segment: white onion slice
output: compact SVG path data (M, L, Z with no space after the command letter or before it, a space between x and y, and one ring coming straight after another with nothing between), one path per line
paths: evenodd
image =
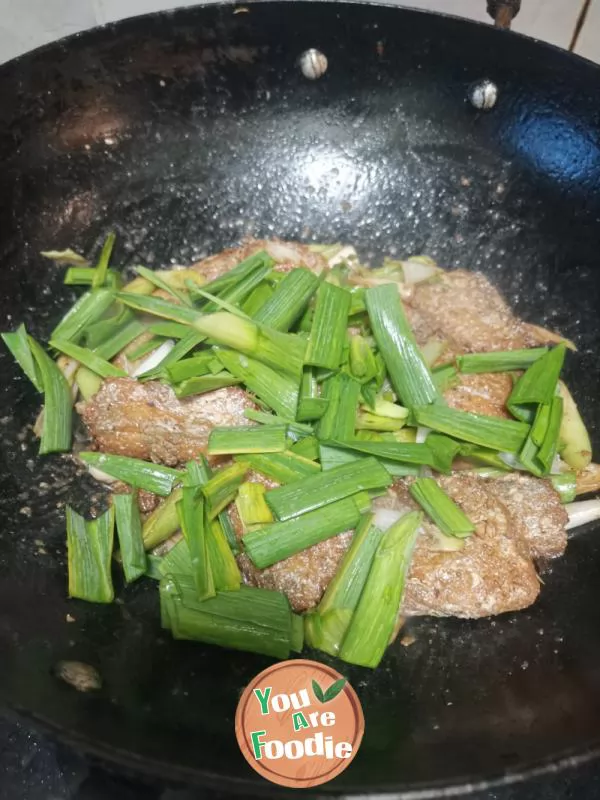
M358 255L354 247L350 246L344 246L332 257L327 261L330 268L346 262L357 263L358 261Z
M402 265L404 280L405 284L416 284L428 280L439 272L440 272L440 268L434 265L422 263L417 261L408 260L406 261L402 261Z
M418 426L417 428L415 441L417 444L421 443L425 443L428 436L432 429L422 426Z
M92 466L88 466L88 471L90 475L98 481L102 483L109 484L115 483L118 479L116 477L109 475L101 470L97 468Z
M578 501L564 505L569 517L569 519L565 529L570 530L600 519L600 499L592 499L594 500Z
M169 339L164 342L137 366L132 377L136 378L140 375L159 366L173 348L175 344L174 340Z
M515 454L506 452L502 452L498 454L500 459L508 466L512 469L522 471L525 469Z

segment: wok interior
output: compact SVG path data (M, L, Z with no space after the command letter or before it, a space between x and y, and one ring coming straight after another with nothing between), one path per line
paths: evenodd
M350 241L373 263L384 254L428 253L445 265L484 270L507 295L521 316L559 330L579 345L566 373L597 446L599 346L597 250L600 203L598 69L541 45L459 21L388 8L347 5L264 3L236 15L232 7L214 7L131 21L44 49L2 68L0 126L3 190L0 197L0 309L4 330L24 320L35 335L46 334L70 302L57 269L42 262L40 249L69 247L90 252L111 228L120 236L115 262L123 265L185 263L237 241L246 234L309 241ZM138 769L236 788L265 788L249 770L235 744L233 720L239 692L268 660L167 639L159 629L155 587L136 584L120 594L127 602L102 608L67 601L62 503L85 504L92 485L59 459L38 460L30 430L38 400L5 351L1 352L0 426L0 699L89 749ZM344 667L365 709L366 735L358 756L331 788L402 788L483 779L593 747L598 737L600 552L592 530L570 543L565 557L547 567L541 599L525 612L482 621L420 619L411 623L412 647L394 646L377 672ZM101 672L105 688L96 696L78 694L52 676L53 664L65 658L90 662ZM497 81L500 101L490 114L477 113L465 100L469 85L483 77ZM300 52L316 45L328 56L326 77L308 83L295 64Z

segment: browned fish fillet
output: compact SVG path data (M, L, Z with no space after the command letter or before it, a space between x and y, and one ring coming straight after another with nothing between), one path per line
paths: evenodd
M455 475L438 479L441 485L477 526L476 534L466 540L462 551L440 552L440 532L431 522L425 522L412 559L402 611L404 615L427 615L477 618L525 608L534 602L539 592L539 582L529 551L530 537L541 536L530 527L530 523L512 512L513 498L509 501L511 509L495 493L496 481L486 481L470 475ZM351 539L351 532L346 532L263 570L257 570L244 554L237 559L246 581L250 584L284 592L297 612L316 606L334 574ZM375 500L374 507L408 511L418 507L409 495L407 481L397 481L386 495ZM531 477L534 486L523 484L519 490L525 494L531 490L542 493L547 507L551 507L555 526L561 526L564 535L564 523L559 521L553 497L547 494L547 483ZM241 524L236 512L231 510L231 517L238 536L242 535ZM271 486L275 485L257 475L254 479Z
M481 479L464 474L438 478L440 485L466 513L476 526L476 533L467 539L461 551L440 552L439 530L431 522L425 522L413 554L401 612L405 616L427 615L477 618L525 608L534 602L539 592L539 583L535 569L525 544L523 527ZM388 492L387 496L374 500L374 507L410 510L417 506L410 496L405 482L397 482Z
M257 408L246 393L235 386L179 400L170 387L154 381L142 383L129 378L112 378L104 381L99 391L87 402L78 404L77 409L98 449L106 452L145 459L172 466L182 463L205 451L210 431L217 425L226 426L248 424L243 412L247 408Z
M547 558L559 556L564 553L567 543L566 525L568 520L568 514L557 493L549 481L518 473L512 473L504 477L489 481L488 485L493 494L505 505L514 519L518 519L523 530L524 537L533 558Z
M318 273L327 268L327 261L319 254L313 252L306 246L296 242L286 242L279 240L257 240L251 239L239 247L229 249L195 263L191 268L196 270L204 276L208 282L213 280L231 269L243 260L264 249L278 264L277 271L286 271L297 266L304 266L313 271Z
M556 341L556 336L534 326L529 326L514 315L497 289L480 273L457 270L441 273L438 279L416 285L408 304L419 317L439 338L448 339L458 352L480 352L526 348Z
M513 383L509 373L487 373L485 374L459 374L458 379L460 383L444 392L444 397L449 407L460 410L492 416L511 417L506 408L506 402L513 388Z
M262 570L257 569L246 554L238 555L238 564L246 583L253 586L280 591L286 594L294 611L301 612L316 606L320 600L328 584L334 576L340 561L352 538L352 532L346 532L320 543ZM243 533L243 527L236 507L233 503L228 510L236 534L241 540ZM279 484L257 473L253 472L248 474L248 480L273 488Z

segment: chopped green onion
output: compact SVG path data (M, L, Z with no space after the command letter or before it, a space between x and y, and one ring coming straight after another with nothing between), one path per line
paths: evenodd
M259 453L282 452L286 449L287 443L286 430L284 426L267 425L262 427L250 426L214 427L210 433L207 451L209 455L223 455L241 453Z
M132 319L126 325L96 347L94 349L95 354L104 359L109 360L113 358L142 334L146 331L146 326L137 319Z
M573 502L576 498L577 494L577 476L575 472L562 472L564 473L550 475L549 478L554 488L559 495L562 503L564 504Z
M83 266L89 266L88 260L70 248L68 248L62 251L57 251L53 250L49 251L41 251L41 255L56 262L58 264L65 264Z
M302 371L302 362L307 343L300 337L270 329L265 326L259 326L248 320L243 320L225 312L218 312L207 316L197 323L195 327L209 336L219 344L241 352L274 369L299 378Z
M91 602L110 603L114 598L114 593L111 574L111 561L114 532L114 511L110 507L102 516L88 522L68 505L66 511L68 561L68 586L69 596Z
M51 333L52 338L76 341L81 337L88 325L98 320L114 302L115 294L111 289L98 289L86 293L80 297Z
M542 356L549 352L547 347L536 348L466 354L457 356L456 361L459 370L465 374L501 372L507 372L517 370L526 370L531 366Z
M389 432L399 430L405 426L407 419L395 418L387 416L380 416L363 410L358 412L356 419L356 430L371 430Z
M22 323L15 332L1 334L3 340L13 356L25 374L40 393L44 391L42 379L38 369L30 346L27 332L25 327Z
M86 464L97 468L129 485L163 496L169 495L177 482L181 481L184 473L179 470L134 458L104 453L85 451L79 454L79 458Z
M107 279L109 263L116 238L115 234L111 232L108 235L104 243L96 268L92 283L93 288L96 289L103 286Z
M411 512L403 517L385 532L377 548L362 592L341 647L340 657L347 662L373 668L378 665L384 654L393 631L401 604L406 579L418 531L423 517L420 512Z
M265 496L266 488L262 483L248 482L243 482L240 487L235 501L237 510L245 532L252 529L254 527L264 525L275 521L271 512L265 501Z
M230 290L237 284L252 274L255 270L259 269L264 265L272 267L276 262L270 257L266 251L260 251L247 258L231 269L206 284L203 288L215 295L219 295L225 291Z
M131 310L115 302L110 310L114 309L114 313L107 317L105 316L101 319L87 326L84 332L81 343L90 349L94 351L106 341L110 339L128 325L131 321L135 319L134 314Z
M365 514L361 519L353 536L352 541L327 589L314 613L319 616L318 635L310 641L307 635L308 644L332 655L338 655L345 635L359 601L364 586L376 551L383 536L383 531L373 526L373 514Z
M442 393L458 384L459 380L457 371L454 366L446 364L432 369L432 379L438 391Z
M293 615L286 597L281 593L242 585L237 592L220 592L213 598L203 601L196 599L193 581L183 576L164 578L160 584L161 617L176 639L189 639L228 648L257 653L280 659L288 659L293 641L298 645L297 632L292 621Z
M521 422L472 413L444 407L439 404L413 409L417 424L438 431L454 438L503 452L515 453L520 451L528 434L529 426Z
M142 266L137 266L136 271L140 275L154 285L154 286L170 295L184 305L191 307L192 303L187 293L178 289L165 280L158 274L155 272Z
M103 380L99 375L89 370L85 367L81 366L77 371L75 378L76 384L83 399L87 401L97 393L102 386Z
M559 380L558 390L563 400L564 409L559 438L559 443L561 458L575 470L583 470L590 464L592 456L592 450L590 438L575 401L565 384Z
M220 298L196 286L193 290L193 296L196 301L200 298L211 301L202 308L202 314L211 311L225 311L243 319L249 319L248 315L244 313L241 309L226 300L225 297ZM192 290L191 286L187 287Z
M125 303L135 308L193 326L199 333L223 346L230 347L267 365L293 375L300 375L306 343L300 337L272 330L228 312L217 312L204 315L194 310L175 305L159 298L135 296L121 293L117 296Z
M563 415L563 399L559 396L553 396L549 409L549 417L546 426L545 436L540 446L537 454L537 458L541 465L544 474L548 474L551 470L554 458L557 452L559 441L559 436Z
M355 450L347 450L340 447L335 447L328 445L320 444L320 457L322 469L326 471L330 470L340 465L359 460L364 460L370 458L367 454L358 452ZM378 462L383 466L390 475L394 477L403 477L409 475L419 475L419 467L413 466L382 458L377 458Z
M158 379L163 377L167 368L180 360L192 350L204 341L205 337L197 332L192 330L184 337L179 340L161 362L155 368L144 373L138 377L144 380L151 380Z
M214 579L216 591L235 591L239 589L242 582L242 577L233 552L229 544L219 517L207 523L207 548Z
M269 425L286 426L289 436L296 437L305 437L312 434L312 426L300 423L291 419L273 414L252 409L244 409L244 416L249 420L257 422L264 425Z
M505 473L509 468L506 462L499 456L498 452L479 447L475 445L465 444L461 444L460 455L472 461L491 467L496 470L501 470Z
M336 502L289 520L275 523L247 533L243 538L243 545L254 565L260 569L265 568L292 555L344 531L355 528L360 518L362 510L353 497L347 497Z
M462 444L442 434L431 432L427 437L426 443L433 455L436 470L442 473L448 474L451 472L454 459L462 452Z
M242 462L238 462L222 469L215 473L206 484L202 486L202 491L207 501L209 518L212 519L220 513L234 499L238 489L245 477L248 467L245 460Z
M313 436L307 436L300 440L290 448L290 453L315 461L320 458L319 447L319 442L317 438Z
M178 361L171 365L166 367L166 373L170 381L174 384L179 383L190 378L199 377L207 374L211 372L211 362L215 357L213 351L203 351L197 355Z
M361 385L346 373L341 372L323 381L322 396L329 402L326 411L318 425L318 436L320 440L335 439L351 439L354 435Z
M380 352L385 362L391 382L402 404L409 408L430 404L438 399L438 393L430 372L417 345L400 300L397 285L389 284L368 289L365 296L371 327Z
M223 388L239 384L239 379L235 378L229 372L223 371L215 375L206 375L194 378L190 378L173 387L177 397L181 399L192 395L196 395L214 391Z
M160 581L163 576L160 570L164 559L159 556L151 554L147 554L146 558L147 560L147 564L145 576L154 580Z
M518 380L507 402L507 406L514 416L526 422L530 422L535 414L536 409L531 407L540 404L549 404L555 394L558 380L565 358L566 348L564 344L560 344L536 360Z
M157 570L157 577L159 581L163 577L184 575L193 579L193 571L190 551L186 541L183 537L166 553L165 557L159 558L160 563ZM147 555L148 560L155 557Z
M142 532L145 549L150 550L154 548L171 537L179 529L179 521L177 511L177 504L182 498L182 488L180 487L173 490L169 496L152 512L143 524Z
M459 538L464 538L472 534L475 530L475 526L456 504L432 478L417 478L409 487L410 494L443 533L447 535Z
M349 441L331 440L322 443L336 447L353 450L371 455L379 459L386 459L412 465L422 465L436 468L436 462L433 454L426 444L422 444L384 441L379 442L355 440Z
M317 290L315 310L305 359L307 365L337 370L341 362L343 348L346 340L346 330L351 299L349 292L324 281Z
M127 354L128 361L132 362L140 360L152 352L158 349L165 341L162 337L153 336L149 339L139 344L140 345Z
M264 403L274 410L279 416L293 418L295 417L298 398L298 387L295 381L268 366L248 357L229 350L218 350L216 355L230 373L243 382L248 390L253 393Z
M265 496L266 502L279 520L284 521L307 513L362 491L384 488L391 484L392 480L388 472L373 457L339 466L326 472L321 472L297 482L268 491Z
M211 295L212 301L202 308L203 312L216 311L220 306L237 314L245 315L240 308L241 304L252 294L257 287L261 285L270 272L270 268L269 264L263 264L254 270L248 275L233 286L221 292L217 298L214 294ZM201 296L201 290L196 293Z
M189 462L186 467L186 476L184 480L185 484L191 486L205 486L211 478L213 473L204 455L200 455L198 460ZM231 552L235 555L239 552L239 544L228 513L223 511L218 514L218 521ZM220 544L220 537L217 536L217 544ZM216 588L221 588L219 583Z
M97 274L96 268L90 267L81 267L73 266L66 271L63 283L66 285L84 285L91 286ZM120 276L118 272L109 269L107 272L105 283L109 288L119 288L120 280Z
M125 286L124 290L116 294L116 299L120 300L123 304L136 310L166 319L181 324L193 326L198 320L202 318L202 314L198 311L185 305L175 303L160 297L150 296L129 292Z
M283 453L275 453L267 455L253 454L235 457L252 469L281 484L292 483L320 471L320 466L315 462L287 451Z
M273 289L271 285L264 281L257 286L256 286L246 299L242 302L241 307L242 311L248 316L252 318L257 318L255 317L265 304L273 295Z
M310 299L316 290L320 279L314 274L305 268L298 268L291 271L281 280L272 296L267 300L254 317L256 321L269 326L275 330L286 332L290 329L303 313Z
M166 338L178 339L182 339L189 334L189 327L180 323L166 321L168 322L158 322L150 325L148 329L152 334Z
M204 498L198 494L195 487L184 486L182 493L182 498L177 504L177 512L180 525L189 551L193 578L196 589L196 595L199 600L204 600L215 595L215 585L208 552L206 518L204 504Z
M127 373L99 356L90 349L82 347L67 340L52 338L48 345L74 359L91 371L104 378L113 377L126 377Z
M379 396L377 396L374 403L370 408L374 415L382 417L387 417L391 419L406 421L409 416L409 410Z
M29 346L37 367L37 372L44 390L44 402L42 428L39 453L44 454L70 450L72 438L72 405L73 401L70 386L59 368L42 347L32 337L28 336Z
M139 577L145 574L147 567L147 560L142 535L142 528L136 493L113 494L113 502L122 563L127 583L135 581Z
M378 368L374 353L365 338L359 335L350 335L349 356L350 370L353 376L361 383L365 383L375 378L378 372Z
M311 367L304 367L296 416L297 420L302 422L320 419L326 411L329 401L324 397L320 396L319 387L316 378L315 369Z

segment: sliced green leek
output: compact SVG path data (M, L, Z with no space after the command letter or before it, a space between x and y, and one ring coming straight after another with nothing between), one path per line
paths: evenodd
M221 455L247 453L260 453L283 452L287 447L286 427L273 425L259 426L214 427L210 433L207 451L209 455Z
M114 593L111 574L111 561L114 532L114 511L111 507L97 519L87 521L68 505L66 509L68 561L68 586L69 596L90 602L109 603L114 599Z
M126 580L129 584L146 573L147 561L142 535L142 527L136 492L124 494L113 494L113 503L122 564Z
M464 513L444 491L433 478L417 478L409 487L410 494L443 533L447 535L459 538L464 538L472 534L475 530L475 526Z
M379 664L384 654L393 631L401 604L406 577L409 568L415 541L422 519L421 512L411 512L403 517L386 531L377 548L362 592L341 647L340 657L345 661L367 667L374 668Z
M181 481L183 477L183 471L139 459L105 453L85 451L79 454L79 458L85 463L98 469L132 486L163 496L169 495L176 483Z
M279 520L287 520L317 509L362 491L385 488L392 483L391 477L375 458L367 458L336 467L325 472L321 472L297 482L268 491L265 496L266 502Z

